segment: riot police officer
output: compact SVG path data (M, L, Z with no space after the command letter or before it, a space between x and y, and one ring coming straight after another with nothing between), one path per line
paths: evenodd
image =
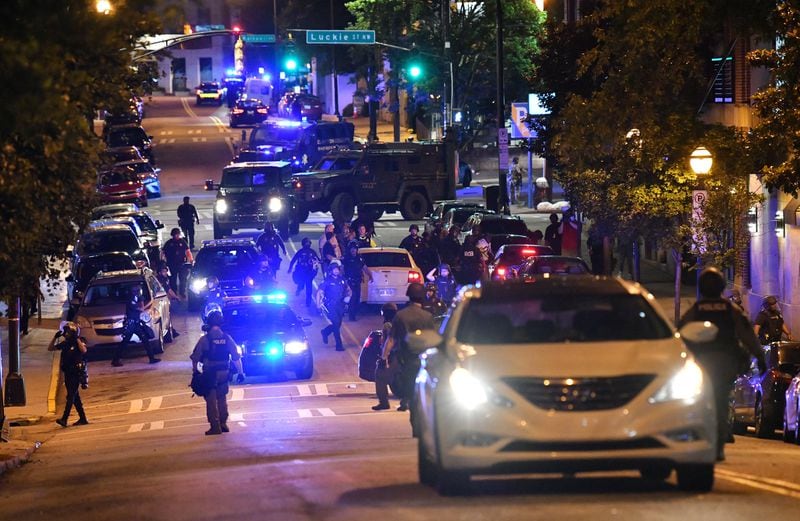
M79 387L88 385L84 380L82 384L82 379L86 373L86 363L84 359L87 349L85 342L80 336L80 330L74 322L67 322L51 341L48 346L48 351L61 350L60 368L64 374L64 381L67 392L64 414L55 422L66 428L71 410L73 406L80 417L73 425L85 425L89 423L86 416L79 393Z
M130 288L130 298L126 306L126 312L124 322L124 327L121 341L114 353L112 365L118 367L123 365L120 358L122 354L126 349L133 335L136 335L144 345L151 365L162 361L155 357L150 341L154 336L153 331L141 320L141 315L145 308L142 296L143 296L142 287L137 284Z
M340 331L345 309L345 302L350 296L350 288L342 276L340 261L334 260L329 267L327 276L318 289L317 296L317 305L329 323L321 332L323 342L327 345L329 335L333 334L337 351L344 351Z
M207 435L217 435L230 430L227 425L228 413L227 400L229 372L229 367L231 360L237 371L237 382L244 382L244 375L240 357L237 347L233 339L221 329L224 322L223 314L219 311L213 311L207 316L205 328L206 334L199 339L190 357L193 365L193 372L199 373L199 364L202 364L202 373L205 379L206 389L205 395L207 418L211 428L204 433Z
M701 272L698 281L701 298L685 313L678 324L679 328L688 322L701 321L710 321L720 330L713 341L689 346L698 362L710 378L714 391L718 429L718 461L724 460L724 443L728 440L730 427L728 415L729 397L735 379L744 367L748 367L751 355L757 359L760 372L764 372L766 365L763 351L746 315L739 307L721 296L726 284L725 278L717 268L709 267Z
M348 308L350 321L355 321L360 302L362 281L366 278L372 282L373 277L363 258L358 253L359 247L357 241L352 241L348 246L347 253L342 260L343 264L345 278L350 289L351 296Z
M269 222L264 225L264 232L257 238L256 245L260 252L268 258L270 266L275 274L278 272L282 261L281 252L286 256L287 252L284 242L276 232L272 223Z
M766 296L762 302L762 309L756 317L754 325L754 330L762 345L766 345L775 342L779 342L784 334L788 340L792 340L792 336L783 318L779 307L777 298L773 296Z

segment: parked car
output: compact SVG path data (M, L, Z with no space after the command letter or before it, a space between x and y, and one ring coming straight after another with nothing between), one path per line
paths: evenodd
M121 213L139 212L139 207L133 203L114 203L112 204L108 204L95 207L91 210L90 220L96 220L108 216L115 215Z
M199 106L205 103L210 103L218 105L222 105L224 98L224 89L218 82L203 82L195 89L196 97L196 105Z
M135 173L139 178L145 188L147 198L157 198L161 197L160 175L161 169L155 167L147 160L142 159L116 163L114 169L126 168Z
M122 217L131 217L135 220L142 232L142 241L146 247L150 250L152 260L158 259L160 250L162 243L162 231L165 225L158 220L153 220L149 213L143 210L138 210L129 212L121 212L115 215ZM152 256L153 252L156 256Z
M74 265L86 256L110 252L124 252L130 255L139 267L146 266L148 262L147 251L133 230L129 226L122 224L109 224L85 230L79 237L74 248L71 253L72 264L71 269L74 273Z
M289 116L294 117L294 109L293 104L297 101L301 104L300 109L300 118L309 121L316 121L322 119L323 109L323 102L319 97L308 94L299 94L292 100L292 104L290 107L290 112Z
M362 281L361 292L361 302L368 304L399 303L404 303L408 301L406 294L409 283L424 283L422 272L406 249L390 247L380 248L360 248L359 253L372 274L373 280Z
M155 353L164 352L164 344L172 341L171 330L170 299L152 271L146 268L98 273L89 284L76 313L75 320L81 330L81 336L85 338L90 354L102 347L111 347L121 343L127 303L131 300L132 289L135 285L141 288L144 310L141 314L142 321L153 330L155 336L152 341Z
M490 276L492 280L504 280L517 278L517 274L525 263L530 257L542 255L550 255L553 253L551 248L547 246L528 244L507 244L502 246L496 251L495 256L489 267Z
M442 201L434 206L432 213L428 216L425 229L427 231L431 230L436 226L441 224L444 229L444 221L447 214L450 210L456 209L473 210L473 211L484 209L484 205L481 203L469 203L458 201ZM467 218L460 222L463 223Z
M260 99L252 98L238 100L229 112L229 124L231 128L236 128L241 125L255 125L264 122L268 116L269 107L263 103Z
M567 473L631 469L638 470L644 479L665 480L675 469L680 490L708 491L713 487L717 437L712 386L684 343L684 339L700 340L703 323L686 324L679 337L653 298L641 286L620 279L585 277L550 277L528 282L491 283L461 293L440 332L429 330L408 336L411 349L420 354L421 367L415 381L413 430L418 442L418 472L421 483L435 486L444 495L468 493L471 475L526 473Z
M153 149L152 136L149 136L142 127L136 124L128 124L111 127L108 131L105 141L108 148L134 146L138 148L144 158L148 159L151 163L155 164L155 157Z
M119 146L121 147L106 148L101 154L101 159L104 164L110 167L117 163L132 161L145 160L138 148L134 146Z
M792 442L800 444L800 372L790 381L785 392L785 402L783 422L783 440L786 442Z
M732 406L733 410L733 430L735 434L744 434L749 426L754 426L756 437L767 438L774 436L775 430L782 427L785 410L786 392L793 378L800 370L800 342L776 342L764 347L768 371L760 374L754 362L751 366L750 371L739 376L735 381Z
M98 220L92 221L88 224L86 230L98 229L110 225L119 224L123 224L129 227L136 235L146 252L149 260L148 264L151 266L156 266L160 256L160 241L156 232L155 237L151 230L147 231L140 226L139 221L134 215L117 214L116 215L106 216Z
M106 203L125 202L131 202L136 204L141 207L148 206L146 190L143 183L136 172L128 167L115 167L99 173L98 178L97 191L102 202Z
M65 279L67 283L67 288L68 300L72 308L77 308L81 301L88 285L94 276L101 272L110 272L136 269L135 263L132 257L126 252L109 252L93 255L89 255L82 258L74 265L73 270Z
M467 220L462 227L462 236L471 233L473 227L480 226L481 233L490 237L496 235L519 235L526 236L530 233L525 223L517 216L511 216L500 214L492 214L475 212Z

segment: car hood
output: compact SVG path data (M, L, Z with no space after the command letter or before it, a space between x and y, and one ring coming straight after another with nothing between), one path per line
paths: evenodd
M120 320L124 318L126 311L126 303L122 302L99 306L93 306L91 307L81 306L77 312L77 316L85 318L91 321L101 319L113 319Z
M234 202L245 201L263 200L270 195L269 191L261 188L257 189L252 187L226 187L220 189L219 196ZM273 195L279 195L280 189L276 187L270 190L277 192Z
M302 181L306 181L310 179L320 180L327 179L340 176L347 173L352 172L351 170L328 170L326 171L312 171L295 174L295 177Z
M142 182L126 182L124 183L101 185L98 188L99 191L106 193L113 193L133 191L142 188Z
M678 338L670 338L661 340L609 342L474 346L475 354L466 358L463 366L481 377L493 380L505 377L545 377L549 378L590 377L605 377L632 374L652 374L656 375L671 374L682 366L684 358L683 353L689 352Z

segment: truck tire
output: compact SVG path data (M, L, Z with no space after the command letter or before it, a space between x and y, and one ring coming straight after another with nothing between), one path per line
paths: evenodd
M308 209L298 209L296 212L295 218L297 223L302 223L307 221L310 213Z
M429 204L427 198L421 193L417 191L407 193L401 204L401 211L402 217L406 220L422 220L427 214L429 210Z
M225 237L225 235L229 235L233 232L231 228L226 228L222 226L218 223L216 219L214 219L213 226L213 233L214 239L221 239Z
M379 220L382 216L384 212L382 210L370 208L370 207L359 206L358 210L358 214L359 218L369 222L374 222Z
M276 227L280 237L284 241L289 239L290 235L289 230L289 219L285 219L278 222Z
M348 222L352 221L355 211L355 203L351 194L344 192L336 195L332 201L330 211L334 221L343 222Z

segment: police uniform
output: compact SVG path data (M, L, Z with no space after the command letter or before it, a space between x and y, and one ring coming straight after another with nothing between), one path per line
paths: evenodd
M729 397L735 378L748 366L751 356L756 358L761 369L765 368L764 354L746 315L739 307L727 300L720 298L701 298L684 315L678 324L679 328L687 323L709 321L719 329L717 336L713 341L689 346L698 362L710 378L713 385L718 427L718 450L721 458L723 445L729 439Z
M139 297L132 297L126 306L126 312L124 322L124 326L121 341L116 350L112 361L112 365L117 366L123 365L120 359L122 353L127 347L133 335L136 335L143 344L149 359L150 363L155 363L161 360L156 358L149 341L153 338L152 331L148 330L142 322L140 317L142 312Z
M348 286L343 277L335 277L328 275L319 288L323 295L324 313L330 324L322 329L321 333L323 338L323 342L327 344L328 336L333 333L337 351L343 351L344 349L341 338L340 328L343 318L345 305L344 300L348 293Z
M205 335L199 339L190 357L193 362L203 364L203 374L209 389L205 395L207 418L212 430L208 433L227 432L227 426L228 410L226 396L228 392L229 366L230 361L237 361L241 358L236 344L230 336L215 326Z
M401 366L401 410L408 408L414 393L414 383L420 367L419 354L411 350L406 341L407 333L418 330L435 329L433 318L430 312L426 311L419 304L411 303L398 312L392 322L391 333L394 343L393 349L396 350Z
M351 292L351 299L349 303L349 320L355 321L358 308L360 304L361 292L361 286L363 278L363 273L365 265L364 259L359 254L351 255L348 253L342 260L344 271L344 275Z
M80 425L88 423L82 403L79 391L83 371L85 371L85 365L84 356L78 346L78 338L73 338L61 337L60 341L55 343L55 350L61 351L60 369L64 372L64 383L67 391L65 409L63 414L59 421L59 425L66 426L73 405L79 416L78 425Z

